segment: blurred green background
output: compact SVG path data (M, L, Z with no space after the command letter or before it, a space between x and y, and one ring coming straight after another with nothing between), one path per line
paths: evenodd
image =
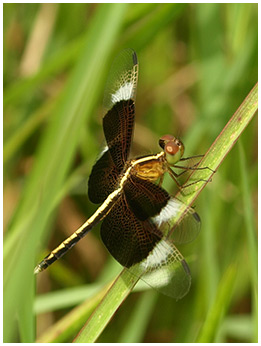
M4 147L4 342L32 342L46 334L55 323L88 298L91 314L93 298L107 282L116 277L121 268L106 251L99 237L99 226L94 230L63 258L35 279L32 274L35 264L61 241L81 225L97 208L87 199L87 178L104 141L101 123L101 107L105 82L113 57L123 48L132 47L137 53L140 65L133 155L140 155L159 151L157 143L159 136L169 133L179 136L186 145L185 156L205 153L257 81L258 23L257 4L4 4L4 35L3 39L4 83ZM152 291L131 293L97 341L104 342L257 342L257 120L256 116L196 202L196 209L202 220L201 233L195 242L180 249L189 261L193 280L191 289L187 296L178 302ZM87 317L83 321L67 326L67 332L59 341L72 341ZM175 186L169 182L169 191L174 194Z

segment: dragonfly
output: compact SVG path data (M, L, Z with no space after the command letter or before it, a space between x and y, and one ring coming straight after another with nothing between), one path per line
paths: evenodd
M103 105L103 129L107 145L92 168L88 183L88 194L90 201L100 205L94 214L78 229L42 260L35 268L34 273L38 274L64 255L97 224L102 221L100 231L102 241L111 255L122 265L135 275L139 275L145 282L162 293L177 299L182 298L189 290L191 283L191 276L188 264L176 245L189 242L195 239L200 229L200 218L196 211L169 194L162 186L164 174L168 173L182 189L178 181L179 174L174 171L175 168L197 169L196 165L189 167L178 166L177 163L183 160L184 146L180 140L172 135L164 135L159 140L160 152L156 154L143 156L136 158L129 158L134 126L139 63L135 51L131 49L125 49L116 58L111 68L105 90ZM182 217L178 216L182 209Z

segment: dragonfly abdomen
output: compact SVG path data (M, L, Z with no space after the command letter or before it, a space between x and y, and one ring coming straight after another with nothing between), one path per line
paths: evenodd
M84 224L69 237L66 239L56 248L49 254L36 266L34 270L34 274L37 274L47 268L58 259L64 255L81 239L98 223L106 216L115 202L120 196L122 188L119 189L110 194L100 207L97 210Z

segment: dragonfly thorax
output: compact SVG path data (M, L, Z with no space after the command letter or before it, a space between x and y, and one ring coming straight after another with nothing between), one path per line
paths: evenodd
M162 152L161 153L154 155L145 157L144 159L140 159L135 162L132 169L132 173L142 179L148 180L152 182L154 182L158 180L166 171L165 164L164 165L165 161L164 157L166 153Z

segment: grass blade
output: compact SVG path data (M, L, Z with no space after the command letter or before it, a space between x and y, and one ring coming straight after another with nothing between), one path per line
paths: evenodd
M124 269L123 270L106 294L101 302L98 307L93 313L79 334L74 341L81 343L87 343L94 342L102 332L116 311L132 290L139 279L138 276L134 277L128 270Z
M232 296L233 290L233 284L235 280L236 274L236 268L232 266L227 269L227 270L222 278L218 288L216 297L212 306L208 314L205 322L197 340L198 343L210 343L215 342L215 338L216 332L221 322L222 318L223 318L228 307Z
M239 148L240 163L242 182L242 186L244 207L245 213L244 211L248 245L248 252L250 256L250 273L252 285L252 306L254 314L253 323L253 338L252 342L258 342L258 279L258 259L257 236L256 230L253 219L255 219L253 209L253 203L251 199L250 189L249 186L250 186L247 174L247 170L246 159L244 151L241 142Z

